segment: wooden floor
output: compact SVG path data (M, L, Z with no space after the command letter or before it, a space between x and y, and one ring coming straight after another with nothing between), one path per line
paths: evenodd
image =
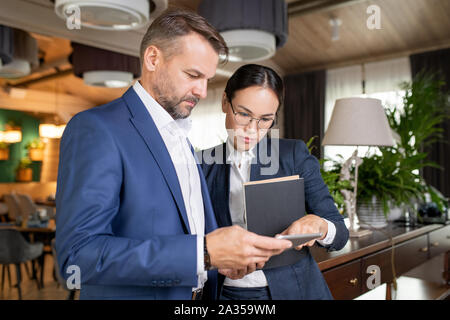
M22 300L65 300L68 296L68 292L56 284L58 283L53 279L53 257L50 255L45 255L44 287L38 290L37 285L35 280L30 280L23 265L21 267L22 281L21 285L22 293ZM17 283L16 276L16 268L14 265L10 265L11 277L11 283L12 287L10 287L7 274L5 274L5 281L3 291L0 290L0 300L18 300L18 290L13 286ZM0 286L1 284L2 274L2 269L0 266ZM79 298L77 294L76 299ZM30 265L28 268L31 270Z

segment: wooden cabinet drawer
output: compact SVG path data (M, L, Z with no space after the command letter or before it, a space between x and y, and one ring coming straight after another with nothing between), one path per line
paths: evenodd
M433 257L440 254L445 252L450 249L450 225L447 226L441 229L434 231L429 234L430 238L430 257Z
M360 295L361 295L361 278L360 271L361 261L360 259L343 265L324 272L323 273L325 279L333 296L337 300L348 300L353 299Z
M363 258L361 267L362 279L361 289L363 293L364 293L370 290L367 285L367 279L373 275L368 272L368 267L372 266L376 266L380 268L380 284L385 283L391 282L393 278L392 265L392 249L388 248Z
M427 261L428 257L428 239L426 234L421 236L397 245L395 248L395 262L396 272L397 276L398 276Z

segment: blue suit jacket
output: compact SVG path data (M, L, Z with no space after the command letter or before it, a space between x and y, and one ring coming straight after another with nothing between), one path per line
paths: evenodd
M326 247L329 251L338 250L344 247L348 239L349 234L342 217L337 210L333 200L321 176L319 163L315 157L311 155L303 141L297 140L279 139L278 145L268 138L264 138L256 147L256 163L251 165L250 180L253 181L293 175L298 175L304 178L306 212L313 213L330 221L336 226L336 236L332 244ZM332 299L329 289L315 261L306 247L306 255L294 265L264 270L273 299ZM226 163L226 145L224 144L202 152L202 168L204 172L213 204L214 210L219 227L232 225L229 207L230 175L230 165ZM261 169L270 168L277 169L275 173L269 176L265 175ZM221 163L211 163L211 159L219 159L222 154ZM219 285L223 283L223 277L219 274ZM279 161L278 170L272 161ZM269 156L263 159L262 155Z
M57 255L61 274L66 278L71 275L65 273L69 265L78 265L81 272L81 299L191 299L192 287L197 286L197 261L196 236L191 234L178 178L169 154L153 120L134 90L130 88L122 97L107 104L77 114L68 124L61 141L56 200L57 219L56 240ZM217 227L204 176L199 167L205 214L205 233L210 232ZM210 287L215 291L217 272L209 272Z

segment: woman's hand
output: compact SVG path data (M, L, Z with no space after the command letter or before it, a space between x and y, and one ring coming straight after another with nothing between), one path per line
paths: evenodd
M320 240L325 238L327 234L328 230L328 225L326 221L322 218L316 215L312 214L308 214L303 217L295 221L285 230L280 234L283 235L301 234L312 233L322 233L323 237ZM294 248L299 251L305 245L309 246L313 246L316 240L319 240L319 239L313 239L313 240L298 246Z

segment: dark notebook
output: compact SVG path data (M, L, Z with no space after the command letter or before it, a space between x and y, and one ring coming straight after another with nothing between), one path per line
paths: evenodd
M288 228L291 223L305 215L304 183L304 179L297 176L286 177L257 181L252 181L244 184L244 193L247 229L250 231L258 234L272 237ZM288 249L281 254L273 257L265 264L264 269L268 269L281 266L291 265L295 263L304 256L304 250L300 251L292 249Z

